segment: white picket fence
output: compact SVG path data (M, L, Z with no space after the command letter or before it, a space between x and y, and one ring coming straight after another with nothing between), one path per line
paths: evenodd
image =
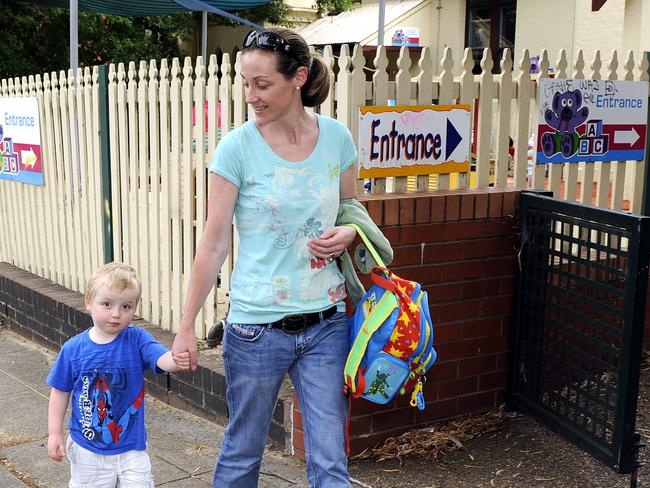
M41 120L45 186L37 187L0 179L0 215L5 225L0 237L0 259L82 292L88 275L107 258L104 254L103 210L111 208L113 258L133 264L141 274L144 285L140 315L173 331L180 321L189 271L205 223L209 161L220 136L247 120L239 53L233 63L226 53L219 66L214 55L206 68L202 59L155 62L109 65L107 91L111 201L102 201L101 158L101 86L97 69L79 71L76 78L67 73L1 80L0 97L37 96ZM640 209L644 162L593 163L537 165L527 183L527 143L536 125L536 79L547 76L550 64L547 53L542 51L539 75L529 75L530 57L524 50L515 70L508 50L500 62L501 74L493 76L490 50L484 52L481 75L472 75L474 64L470 50L466 50L458 65L450 49L444 51L440 75L434 76L430 48L423 48L417 67L412 67L408 48L401 47L395 79L389 79L386 48L377 49L372 66L368 68L360 45L351 52L345 44L336 58L328 45L322 54L335 73L329 97L319 108L321 114L332 116L346 124L357 138L359 105L387 105L390 99L398 105L468 103L476 111L476 173L427 175L373 180L372 193L445 190L453 188L485 188L493 181L494 188L531 186L553 190L557 197L621 209L626 198L633 213ZM569 68L563 51L554 66L555 78L648 80L646 57L629 52L621 68L615 51L604 70L600 52L595 52L587 71L583 52L578 53L575 65ZM228 290L234 252L221 270L220 296L212 292L195 326L201 337L225 311L223 292ZM508 155L508 136L515 141L514 161ZM207 128L203 111L207 105Z

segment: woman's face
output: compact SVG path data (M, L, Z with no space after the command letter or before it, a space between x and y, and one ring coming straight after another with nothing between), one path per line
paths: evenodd
M294 103L300 103L300 91L295 88L300 85L297 77L287 78L276 69L277 55L273 52L256 49L243 54L241 60L241 71L245 92L245 99L255 114L255 121L259 126L282 118Z

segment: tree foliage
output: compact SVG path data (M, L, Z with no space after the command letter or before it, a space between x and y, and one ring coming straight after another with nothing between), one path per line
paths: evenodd
M190 12L166 16L130 17L91 13L79 11L78 46L79 66L83 67L112 62L125 62L182 56L179 41L190 38L195 25ZM0 79L46 72L69 69L69 13L67 9L45 7L23 2L8 0L0 0L0 29L2 36L0 43Z
M101 14L80 13L79 26L79 56L80 64L85 66L101 64L114 61L123 62L178 57L182 56L179 41L191 38L195 26L190 12L164 16L136 17L129 17Z
M180 46L181 41L190 40L196 30L200 28L200 13L182 13L164 16L128 17L79 11L78 53L80 67L91 66L111 62L122 62L179 57L183 55ZM0 0L0 31L2 35L0 43L0 79L69 69L69 13L67 9L47 7L16 0ZM289 25L288 20L291 9L283 0L273 0L269 3L236 14L259 24ZM316 0L316 8L320 14L335 15L352 7L359 0ZM217 22L224 25L237 25L224 17L212 16Z
M61 9L51 9L39 8L29 4L4 0L0 0L0 30L3 34L0 43L0 78L26 75L65 68L68 64L68 28L65 24L68 20L67 12Z
M318 13L320 15L336 15L352 8L361 3L360 0L317 0L316 4Z

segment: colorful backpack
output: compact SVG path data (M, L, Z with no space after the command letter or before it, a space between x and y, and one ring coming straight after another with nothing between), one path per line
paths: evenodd
M425 405L422 390L425 374L436 360L437 355L433 347L434 332L429 310L427 293L422 290L419 283L403 279L388 270L368 239L358 226L349 224L354 227L378 265L373 268L370 275L374 284L366 293L357 306L351 321L350 334L351 347L344 369L345 391L354 397L361 397L379 404L385 404L391 401L397 393L404 394L412 391L410 404L423 410Z

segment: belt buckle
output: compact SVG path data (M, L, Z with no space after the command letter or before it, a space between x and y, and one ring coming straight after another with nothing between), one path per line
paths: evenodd
M281 330L288 334L297 334L303 331L307 326L307 318L305 314L292 314L284 317L281 321Z

